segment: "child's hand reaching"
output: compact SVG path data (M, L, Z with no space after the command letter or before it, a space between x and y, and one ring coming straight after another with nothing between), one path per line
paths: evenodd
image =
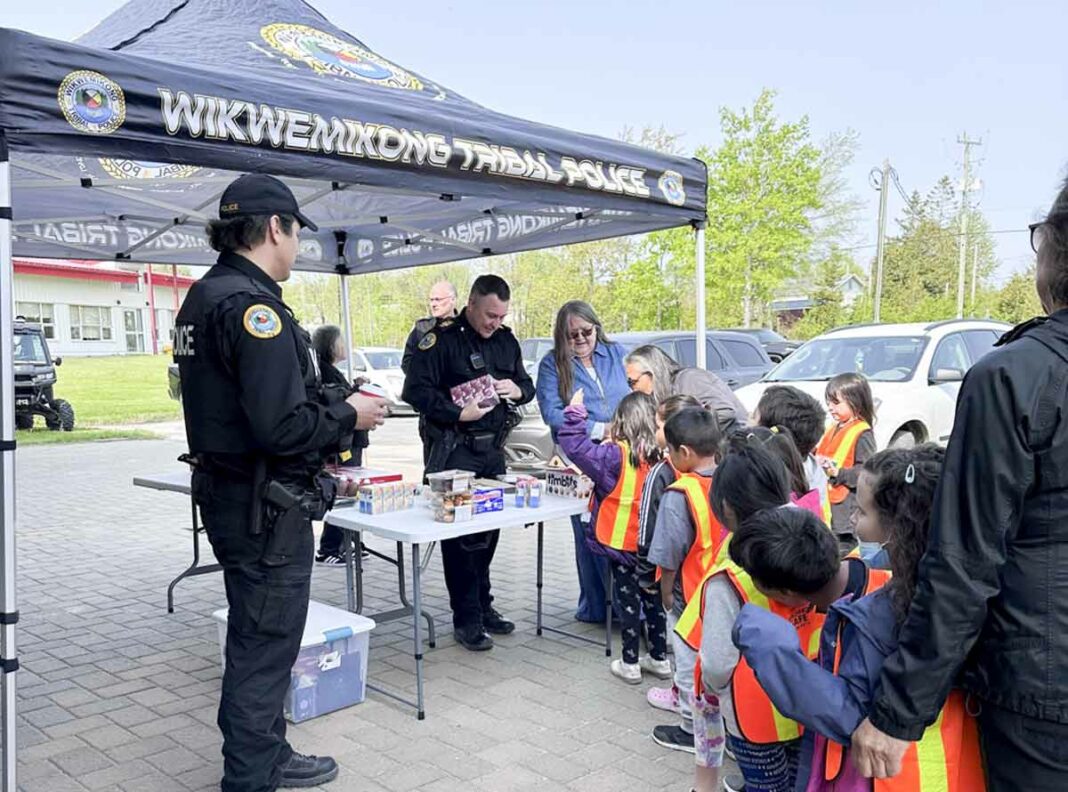
M580 386L575 392L572 397L570 401L571 406L584 406L584 390Z

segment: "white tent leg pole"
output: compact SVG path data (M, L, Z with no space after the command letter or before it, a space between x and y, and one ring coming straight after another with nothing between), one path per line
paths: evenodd
M705 228L703 223L697 226L695 235L696 243L696 366L702 369L706 368L706 331L707 327L705 302L706 298L705 267Z
M353 355L352 342L352 328L350 310L348 282L348 276L341 274L340 279L340 298L343 338L347 352L346 363L346 375L349 381L353 381L352 359Z
M18 667L15 625L17 619L15 542L16 538L14 400L14 374L12 345L14 308L11 206L11 173L6 141L0 132L0 389L0 508L0 606L0 699L2 726L2 792L16 792L16 736L17 722L16 699L16 671Z

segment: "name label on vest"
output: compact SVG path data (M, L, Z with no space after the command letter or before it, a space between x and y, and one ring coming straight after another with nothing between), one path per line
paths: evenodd
M194 325L177 325L175 329L174 346L174 351L173 353L175 357L191 357L195 356L194 341Z

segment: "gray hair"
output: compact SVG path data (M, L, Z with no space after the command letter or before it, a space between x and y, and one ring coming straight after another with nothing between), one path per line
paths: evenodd
M653 345L644 345L633 350L625 359L625 365L636 365L643 373L647 373L651 376L653 383L653 394L658 405L673 394L673 383L675 375L681 370L681 366L663 350Z
M594 309L587 302L574 300L566 303L560 308L556 316L553 333L554 343L553 353L556 364L558 379L558 391L561 399L565 404L572 398L574 382L568 336L568 323L572 316L579 318L594 326L596 333L596 343L609 344L609 340Z

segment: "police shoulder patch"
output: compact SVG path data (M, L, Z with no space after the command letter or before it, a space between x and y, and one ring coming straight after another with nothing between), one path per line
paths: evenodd
M429 332L418 342L418 349L424 351L428 350L434 347L437 341L437 335L433 332Z
M249 307L244 313L243 324L245 330L254 337L260 339L268 339L276 337L282 331L282 322L277 312L266 304L259 303Z

